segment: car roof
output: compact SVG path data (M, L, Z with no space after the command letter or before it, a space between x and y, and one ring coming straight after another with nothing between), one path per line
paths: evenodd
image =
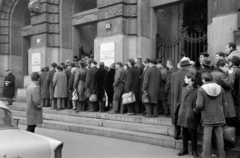
M5 103L3 103L0 99L0 108L5 109L9 111L10 111L8 107L7 107Z

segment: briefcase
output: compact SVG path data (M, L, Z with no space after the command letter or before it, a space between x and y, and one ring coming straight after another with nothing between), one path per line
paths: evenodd
M127 92L129 93L124 93L122 97L122 101L123 105L128 104L130 104L136 102L135 94L132 92Z
M223 134L224 140L225 142L230 143L230 144L235 146L236 144L236 128L235 127L227 126L223 126Z
M97 102L98 101L96 92L95 89L91 95L90 94L89 101L92 102Z

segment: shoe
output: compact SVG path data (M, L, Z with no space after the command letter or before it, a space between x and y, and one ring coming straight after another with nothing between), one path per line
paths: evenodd
M192 151L192 154L194 158L198 158L199 156L197 152L196 151Z
M178 156L188 155L186 154L188 154L188 150L183 150L185 149L181 150L178 154Z
M78 108L75 107L73 108L72 109L72 110L76 110Z
M113 111L107 112L110 114L118 114L116 112L112 110Z

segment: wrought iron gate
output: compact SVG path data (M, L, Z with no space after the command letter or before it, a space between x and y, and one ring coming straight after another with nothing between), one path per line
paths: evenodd
M185 29L180 29L178 35L174 37L168 38L163 37L159 34L156 35L156 43L156 54L157 52L156 57L163 60L164 65L168 58L170 58L174 59L176 63L180 61L181 56L183 53L192 60L196 62L197 61L198 61L199 54L204 51L206 51L207 43L207 33L203 32L196 33L192 34L188 34L187 30Z

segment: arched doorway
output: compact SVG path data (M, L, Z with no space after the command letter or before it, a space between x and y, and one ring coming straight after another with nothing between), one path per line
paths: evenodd
M30 49L31 45L31 38L28 36L22 36L22 29L26 27L30 27L31 23L31 18L30 13L28 10L28 6L29 0L22 0L17 2L17 3L13 9L11 16L10 23L10 54L11 66L13 70L14 75L15 73L17 87L19 88L23 87L23 79L25 75L28 75L28 50Z

